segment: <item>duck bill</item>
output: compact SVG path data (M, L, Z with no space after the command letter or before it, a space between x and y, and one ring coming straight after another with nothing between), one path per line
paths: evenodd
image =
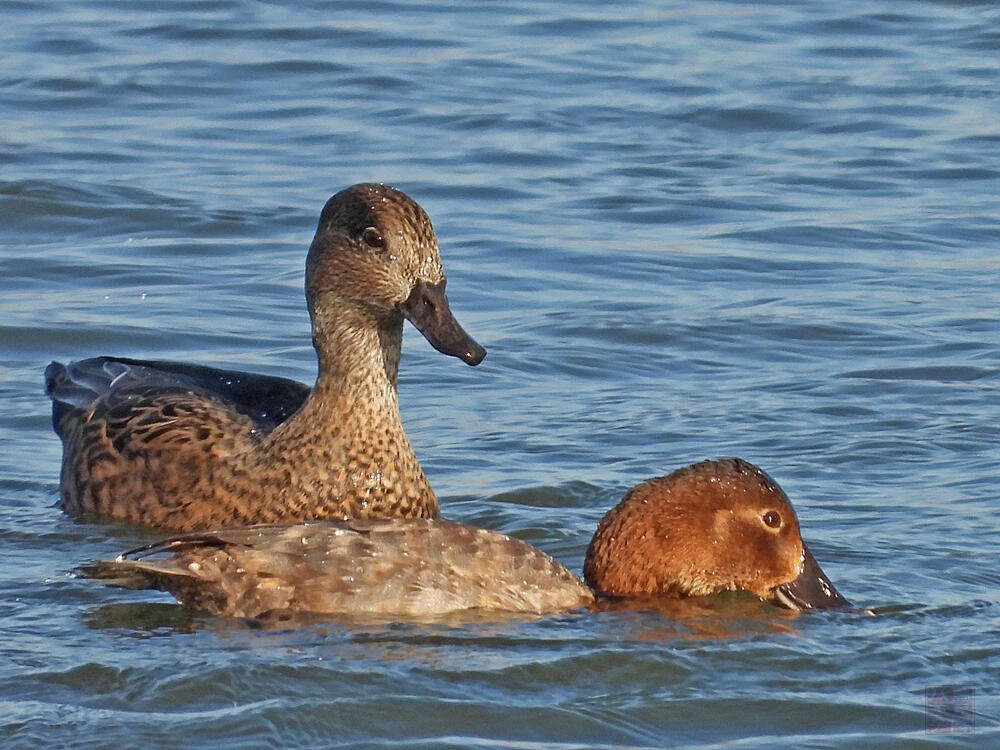
M433 284L423 280L417 282L406 301L398 306L401 314L416 327L434 348L443 353L460 358L469 365L478 365L486 355L486 350L466 333L452 314L445 293L446 280L442 279L439 283Z
M852 606L837 590L815 560L807 546L803 542L803 567L798 577L792 581L777 587L769 599L773 603L794 610L818 610L844 608Z

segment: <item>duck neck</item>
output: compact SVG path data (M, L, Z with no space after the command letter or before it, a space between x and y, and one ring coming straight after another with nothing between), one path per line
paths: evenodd
M377 320L356 309L344 315L344 306L340 306L341 314L333 318L319 313L313 315L313 341L318 357L318 376L312 392L299 412L275 433L285 441L304 427L312 439L335 437L342 442L346 437L373 434L376 427L406 442L398 407L397 381L402 339L402 318L398 313L383 320ZM337 309L336 304L326 303L325 309Z
M396 385L402 338L402 317L397 313L380 322L361 313L330 318L313 315L313 338L318 357L319 371L314 389L298 412L266 436L261 446L268 462L288 468L289 485L283 489L289 514L276 520L298 519L296 508L306 508L303 520L332 516L375 516L437 515L437 502L406 435L399 411Z
M318 358L318 376L314 391L318 396L388 388L395 399L402 340L402 317L397 311L379 320L360 311L353 311L352 314L341 315L331 320L319 314L313 314L313 342ZM358 395L374 395L369 392Z

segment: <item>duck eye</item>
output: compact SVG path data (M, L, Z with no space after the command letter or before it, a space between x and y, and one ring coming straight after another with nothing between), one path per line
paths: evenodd
M385 242L383 237L379 230L374 227L368 227L363 230L361 237L362 241L371 248L376 249L381 249L385 247Z
M766 526L777 529L776 528L780 527L782 520L779 514L774 511L769 511L763 515L762 519Z

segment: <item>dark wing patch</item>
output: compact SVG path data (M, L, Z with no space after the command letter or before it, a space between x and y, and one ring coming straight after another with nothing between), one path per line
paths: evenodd
M188 393L205 395L249 418L259 432L269 432L296 412L310 393L310 387L293 380L229 370L161 361L148 361L123 358L99 357L66 364L52 362L45 371L46 392L53 399L53 423L58 434L63 435L65 418L77 410L89 415L102 399L109 410L125 404L151 400L159 393ZM152 413L143 419L171 418L165 405L158 416Z

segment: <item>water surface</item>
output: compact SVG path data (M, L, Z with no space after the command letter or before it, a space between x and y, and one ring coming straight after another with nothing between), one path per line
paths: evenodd
M1000 746L997 488L1000 483L1000 73L1000 13L991 2L758 3L301 3L241 1L22 3L5 5L0 70L0 440L0 743L10 747L748 747ZM356 181L389 181L424 205L438 230L453 310L490 354L475 370L438 354L408 329L399 389L404 423L447 517L521 536L578 570L595 521L635 482L710 456L739 455L766 468L793 498L810 548L844 594L879 617L830 613L797 617L736 594L656 613L614 612L526 620L419 623L314 622L262 627L191 615L160 594L113 591L70 577L73 565L122 550L146 537L136 528L71 522L56 509L60 452L40 380L47 362L106 353L230 366L309 380L315 370L301 288L304 253L328 195Z

